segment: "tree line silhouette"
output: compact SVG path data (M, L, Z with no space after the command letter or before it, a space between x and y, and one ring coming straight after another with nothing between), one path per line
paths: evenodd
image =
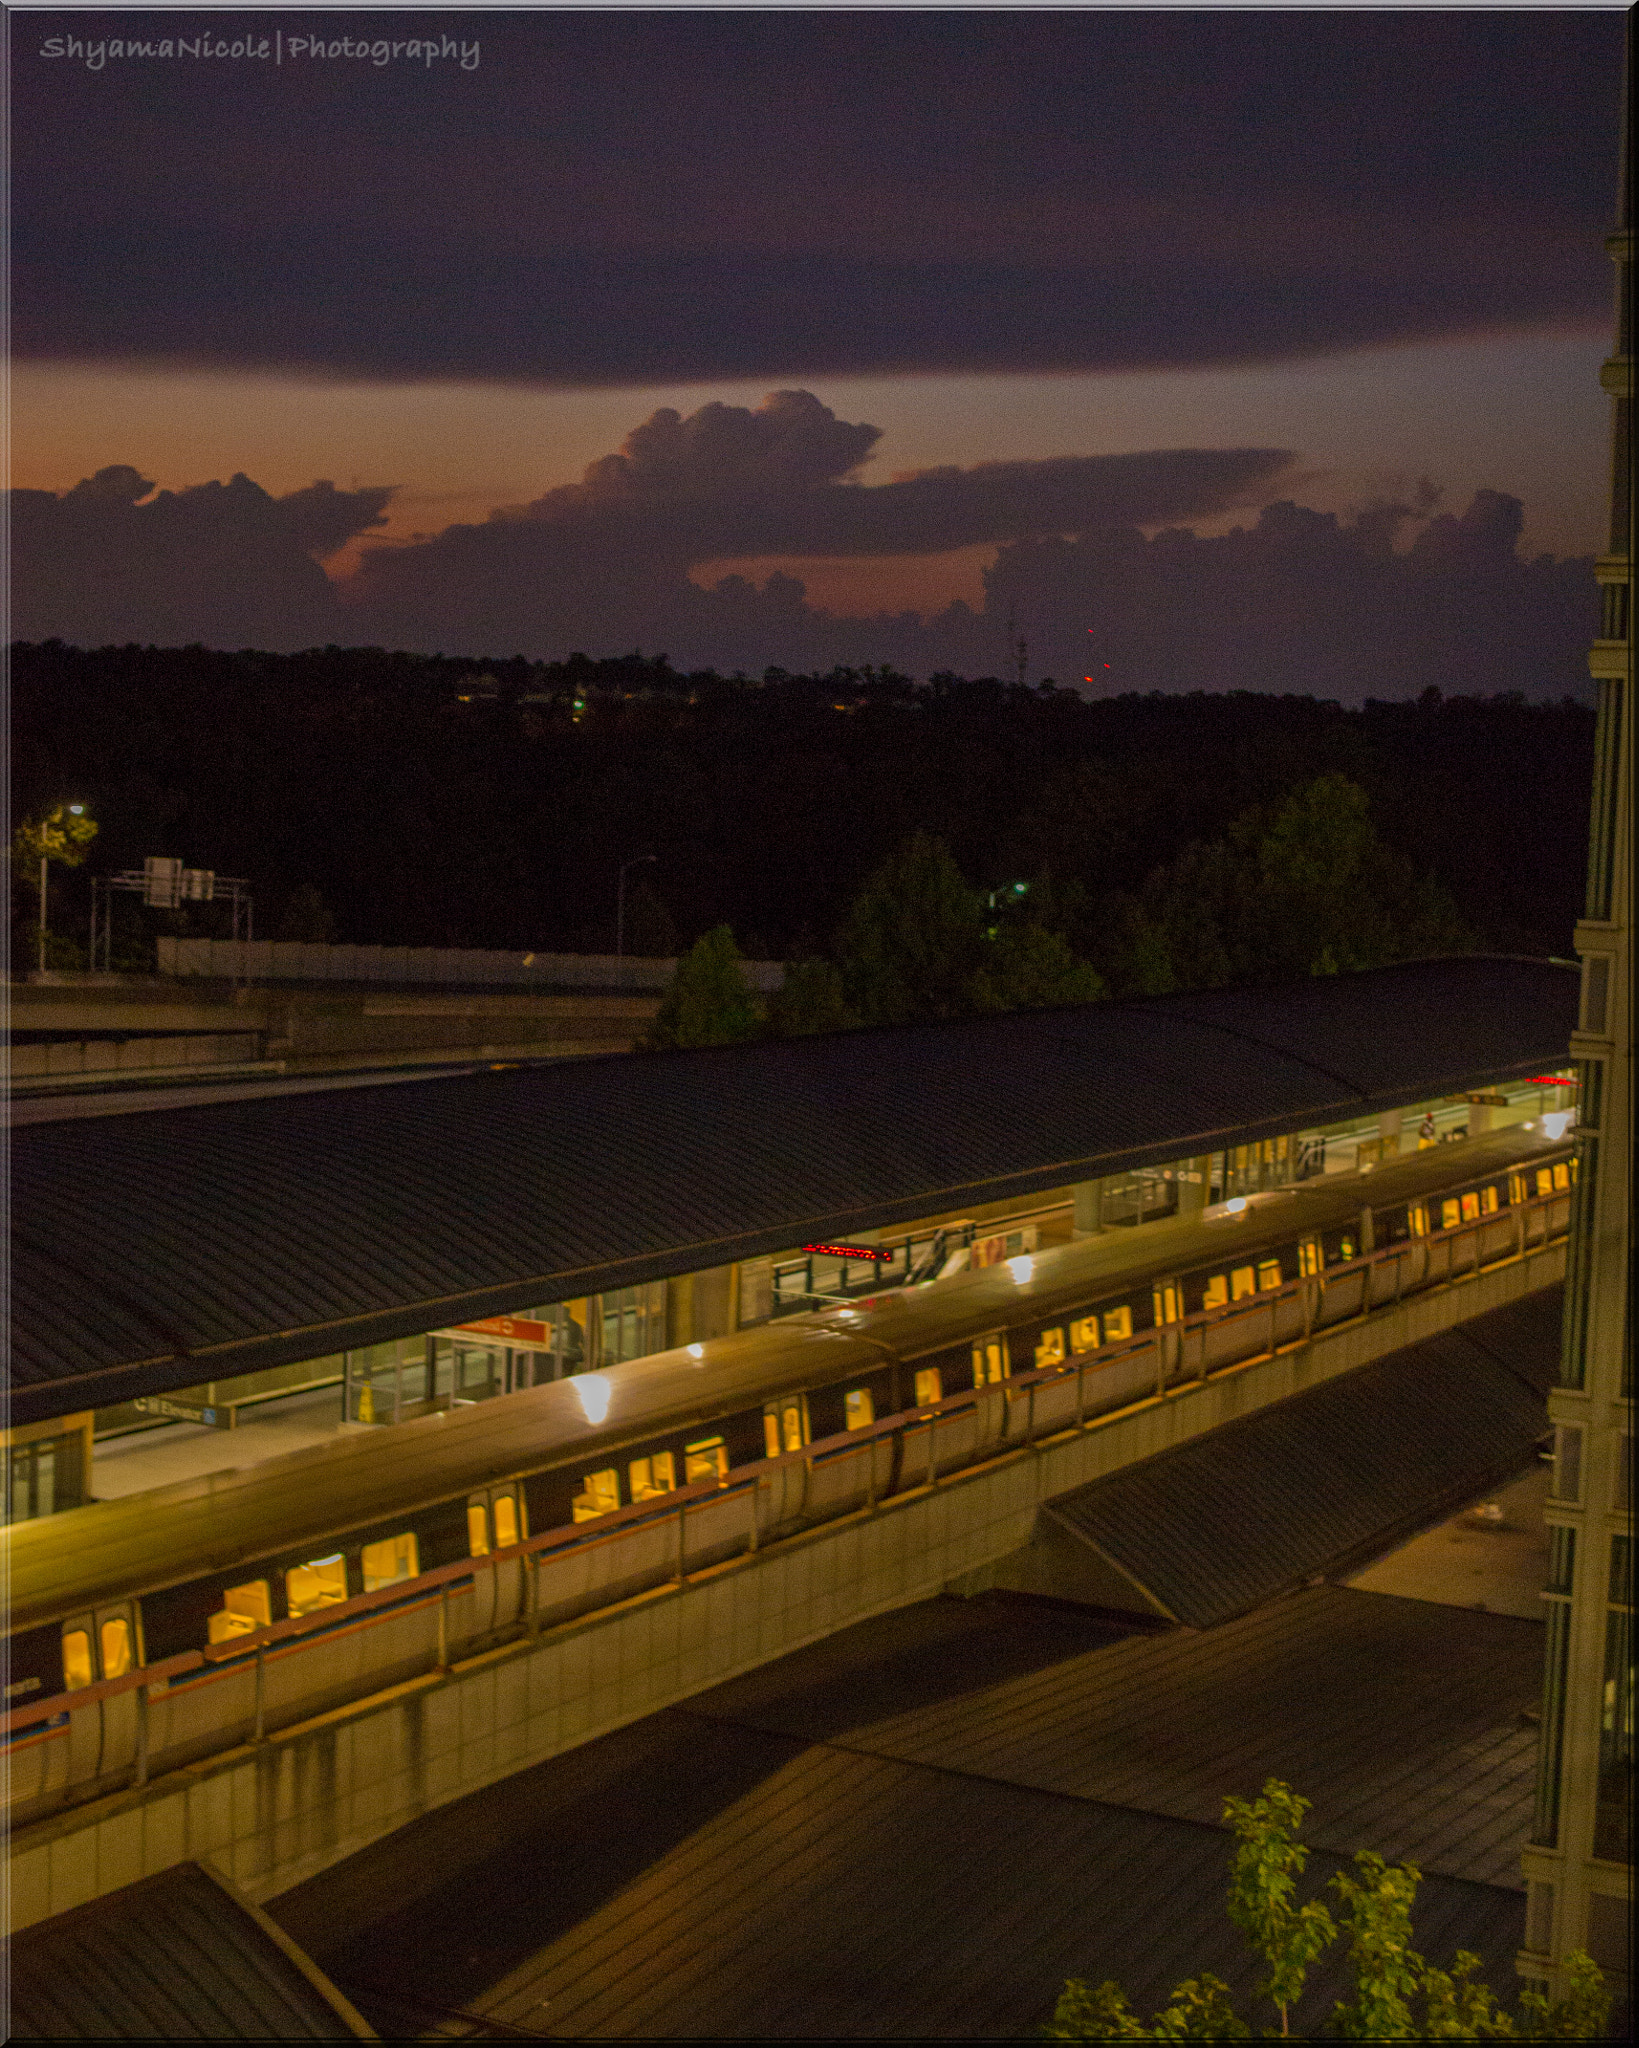
M830 963L830 996L863 1020L1033 999L1089 973L1115 995L1356 967L1465 946L1564 956L1580 906L1594 714L1578 701L1530 702L1517 695L1364 703L1243 692L1088 699L1067 688L941 675L922 685L887 669L838 669L824 676L680 674L660 655L541 664L328 647L296 655L130 646L87 650L52 642L12 648L14 803L19 816L79 800L101 826L91 870L118 871L157 853L251 879L259 934L376 944L613 951L618 870L631 859L624 918L628 951L668 956L726 925L744 956ZM157 913L117 898L115 965L146 966L156 931L214 931L214 905ZM53 873L51 922L71 966L85 876ZM860 963L927 955L897 995ZM26 876L13 874L13 918L30 925L38 910ZM867 888L895 859L911 863L887 900Z

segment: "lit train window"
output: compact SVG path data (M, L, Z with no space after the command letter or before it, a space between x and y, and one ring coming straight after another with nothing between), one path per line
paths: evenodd
M1454 1198L1445 1198L1441 1204L1441 1229L1450 1230L1457 1227L1461 1219L1460 1202Z
M1282 1276L1279 1259L1260 1262L1257 1268L1257 1273L1259 1288L1265 1291L1278 1289L1282 1284Z
M271 1625L271 1607L268 1581L260 1580L224 1590L224 1609L208 1616L208 1641L213 1644ZM369 1590L368 1576L365 1588Z
M62 1649L65 1689L70 1691L90 1686L94 1681L91 1650L91 1638L88 1626L64 1630L62 1641Z
M613 1467L588 1474L583 1484L583 1492L572 1499L573 1520L578 1523L615 1511L620 1505L618 1471Z
M99 1633L103 1677L109 1679L125 1675L133 1667L130 1624L123 1616L102 1621Z
M1034 1358L1036 1367L1041 1370L1061 1363L1065 1355L1065 1339L1063 1328L1043 1330L1035 1347Z
M287 1609L292 1618L346 1600L345 1563L341 1552L290 1569L285 1573Z
M1111 1343L1128 1339L1133 1335L1132 1312L1130 1307L1124 1305L1103 1313L1103 1326L1105 1343Z
M1539 1197L1551 1194L1553 1190L1553 1174L1551 1169L1544 1167L1536 1170L1536 1192Z
M869 1389L848 1390L845 1396L846 1427L850 1430L865 1428L875 1421L873 1397Z
M802 1449L809 1436L804 1400L800 1395L766 1405L764 1413L765 1452L771 1458Z
M469 1502L466 1513L470 1557L481 1557L489 1554L490 1548L488 1508L484 1500Z
M1579 1168L1579 1159L1574 1153L1568 1164L1569 1180L1573 1185L1577 1180Z
M364 1546L361 1555L364 1592L370 1592L417 1576L419 1571L418 1542L414 1532L405 1532ZM265 1605L266 1591L263 1585L262 1596Z
M916 1404L920 1406L935 1404L944 1398L940 1370L936 1367L919 1370L915 1375L914 1387Z
M975 1341L972 1347L972 1362L975 1388L996 1383L1009 1376L1009 1363L1005 1335L993 1334Z
M1571 1179L1569 1163L1561 1161L1552 1168L1553 1187L1557 1190L1565 1190L1569 1188Z
M1257 1292L1257 1285L1254 1266L1249 1265L1233 1270L1231 1278L1233 1300L1237 1301L1251 1296Z
M1298 1253L1300 1276L1311 1277L1318 1275L1322 1266L1321 1250L1317 1240L1308 1239L1300 1242Z
M1077 1320L1070 1325L1072 1349L1077 1353L1098 1349L1101 1341L1099 1317L1095 1314Z
M1481 1207L1479 1192L1464 1193L1461 1199L1461 1213L1463 1222L1473 1222L1478 1220Z
M1408 1211L1408 1224L1411 1234L1415 1236L1426 1236L1428 1232L1428 1219L1426 1207L1422 1204L1412 1204Z
M1494 1214L1499 1211L1499 1190L1495 1184L1486 1186L1481 1192L1481 1208L1483 1213Z
M1153 1300L1154 1320L1157 1326L1174 1322L1180 1319L1180 1294L1176 1285L1168 1284L1153 1290Z
M693 1485L715 1480L720 1483L726 1482L729 1471L728 1455L722 1436L714 1436L685 1446L685 1484Z
M520 1539L517 1502L511 1492L501 1492L494 1496L492 1506L496 1549L505 1549L518 1543Z
M1203 1302L1203 1307L1208 1310L1221 1308L1227 1306L1229 1302L1228 1275L1216 1275L1209 1280Z
M628 1479L631 1498L634 1503L651 1498L675 1489L675 1458L671 1452L661 1452L648 1457L631 1461L628 1468Z
M1510 1204L1515 1205L1521 1204L1527 1200L1528 1194L1527 1183L1523 1174L1514 1172L1509 1177Z

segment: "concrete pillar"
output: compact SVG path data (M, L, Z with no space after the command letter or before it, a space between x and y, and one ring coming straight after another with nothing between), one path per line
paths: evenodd
M1379 1157L1386 1159L1396 1155L1400 1150L1403 1112L1400 1108L1380 1113L1378 1126L1381 1148Z
M1468 1107L1468 1129L1470 1137L1477 1137L1492 1129L1493 1108L1491 1104L1471 1100Z
M730 1334L736 1326L737 1308L736 1266L724 1265L691 1275L692 1304L689 1335L679 1341L704 1341Z
M694 1325L694 1274L673 1277L668 1283L666 1340L669 1348L676 1348L696 1340Z
M1181 1176L1178 1187L1178 1215L1181 1220L1197 1217L1206 1205L1211 1164L1210 1157L1204 1156L1181 1162L1177 1170Z
M1103 1232L1102 1202L1103 1181L1098 1178L1074 1185L1073 1191L1073 1227L1077 1237Z

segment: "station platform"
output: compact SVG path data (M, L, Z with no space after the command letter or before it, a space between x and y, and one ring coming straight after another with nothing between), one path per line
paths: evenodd
M1536 1463L1345 1583L1312 1584L1210 1630L1107 1615L1009 1592L934 1599L873 1619L438 1811L269 1903L269 1909L384 2033L439 2038L1020 2038L1036 2031L1068 1977L1116 1977L1145 2016L1186 1976L1213 1970L1253 2017L1254 1965L1224 1911L1232 1838L1221 1824L1224 1795L1253 1796L1275 1774L1310 1800L1308 1896L1362 1847L1424 1870L1414 1921L1419 1948L1443 1966L1459 1946L1480 1954L1487 1982L1509 1998L1525 1912L1518 1858L1530 1823L1544 1626L1530 1611L1540 1580L1542 1479ZM1293 2029L1312 2029L1348 1990L1335 1947L1313 1972Z

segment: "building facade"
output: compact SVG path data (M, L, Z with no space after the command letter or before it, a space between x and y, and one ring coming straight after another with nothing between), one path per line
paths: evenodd
M1562 1994L1568 1953L1587 1949L1620 1996L1631 1996L1632 1557L1631 1550L1632 1349L1629 1282L1632 1133L1630 978L1632 853L1631 434L1632 232L1625 122L1616 231L1606 239L1617 279L1616 345L1600 376L1613 405L1609 544L1595 566L1603 600L1600 630L1589 657L1600 698L1586 903L1575 941L1583 963L1581 1011L1571 1051L1580 1068L1580 1163L1568 1270L1560 1384L1549 1396L1557 1448L1551 1499L1545 1674L1537 1802L1531 1843L1522 1860L1529 1900L1521 1973Z

